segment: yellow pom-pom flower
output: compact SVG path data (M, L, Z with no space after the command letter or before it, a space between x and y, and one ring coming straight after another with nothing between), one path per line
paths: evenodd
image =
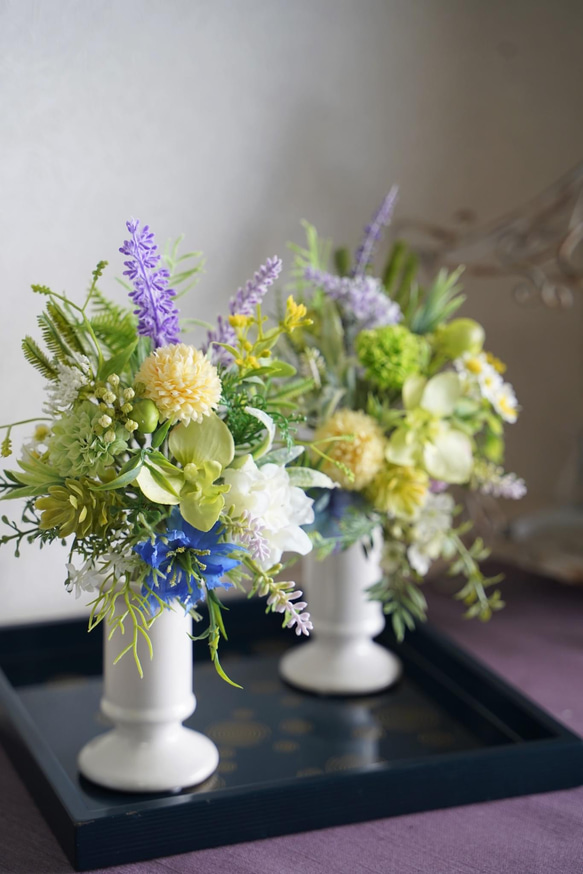
M384 461L385 441L382 429L374 419L362 412L341 408L315 431L314 440L317 449L327 455L322 467L323 471L347 490L359 491L368 485L377 474Z
M198 350L186 344L174 344L158 348L146 358L136 375L136 382L144 386L143 395L153 401L160 413L162 418L179 420L186 424L190 422L200 422L218 406L221 395L221 384L216 367Z
M423 471L413 467L387 463L381 469L370 484L366 491L366 495L376 509L393 517L404 519L413 519L426 500L429 481L428 475Z

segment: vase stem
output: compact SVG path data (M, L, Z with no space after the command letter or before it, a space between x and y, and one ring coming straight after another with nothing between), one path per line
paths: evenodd
M165 610L154 622L149 633L155 655L150 659L146 640L139 640L139 655L143 671L141 678L131 652L124 655L116 665L115 660L127 645L130 631L127 626L123 636L117 628L110 640L108 627L104 626L104 685L101 711L114 725L113 730L90 741L79 754L79 768L84 776L97 783L118 790L136 792L171 791L202 782L214 772L218 763L218 750L208 738L183 726L181 722L195 711L196 700L192 690L193 672L191 630L193 621L177 604L174 610Z
M316 561L310 554L304 561L304 586L314 627L313 635L309 642L288 652L282 660L280 670L284 679L299 688L324 694L348 695L372 693L388 687L398 680L401 673L401 662L385 648L374 642L373 638L384 629L385 620L380 603L369 599L366 590L380 579L380 561L381 537L376 533L373 549L366 554L361 543L357 543L343 552L331 555L322 561Z

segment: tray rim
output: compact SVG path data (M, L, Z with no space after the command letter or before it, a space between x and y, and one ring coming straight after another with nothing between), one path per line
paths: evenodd
M520 715L541 727L547 736L424 757L369 766L362 769L229 787L217 791L175 796L152 797L123 804L113 813L86 806L27 712L15 686L10 683L3 669L6 662L15 661L13 642L31 635L38 640L59 630L87 634L85 620L71 619L0 628L0 704L3 740L18 771L76 870L138 861L179 852L406 813L575 786L583 784L583 740L554 717L441 632L426 626L409 636L403 645L395 648L408 660L417 658L427 662L427 653L438 650L446 662L456 668L451 695L455 695L469 678L479 681L474 689L496 697ZM419 773L429 771L437 783L448 772L472 772L486 780L482 792L469 791L459 779L454 802L432 790L428 803L419 804L414 797L406 799L397 810L393 800L379 801L379 796L406 778L415 782ZM193 846L176 836L174 842L156 840L146 849L139 843L152 826L174 813L173 831L192 810L209 812L206 833ZM221 836L218 820L232 814L238 805L249 810L250 795L256 823L239 823ZM291 814L299 800L309 799L312 813L309 818ZM347 816L342 806L344 797L356 794L360 805ZM121 833L125 833L123 853L103 847ZM265 640L277 637L275 633L261 611ZM250 601L237 606L237 613L249 613ZM139 821L140 828L128 830L128 820ZM390 632L385 631L379 640L390 643ZM517 774L508 774L509 765ZM255 604L250 615L258 613Z

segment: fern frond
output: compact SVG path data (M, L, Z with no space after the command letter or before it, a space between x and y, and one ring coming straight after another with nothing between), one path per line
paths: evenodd
M92 307L93 313L90 322L96 336L114 355L132 344L136 336L136 319L134 313L129 309L114 303L97 290L95 290L92 299Z
M53 364L30 336L26 336L23 340L21 344L24 356L29 363L34 367L48 380L55 380L58 376L57 371Z
M86 354L86 350L81 340L76 325L70 321L66 314L56 302L50 301L47 305L47 311L55 328L67 344L70 349L82 354Z
M42 336L47 348L52 355L64 363L69 363L74 356L71 350L65 341L61 336L58 329L53 323L49 315L46 312L37 317L37 322L41 330Z

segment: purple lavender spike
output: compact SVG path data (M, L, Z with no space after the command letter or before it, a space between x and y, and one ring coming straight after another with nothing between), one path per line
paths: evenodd
M393 186L383 201L379 209L370 223L366 226L363 238L355 254L355 265L352 272L354 278L365 275L370 264L377 244L380 240L385 227L390 223L398 195L398 186Z
M320 287L330 298L337 301L344 308L346 315L356 320L359 324L359 329L380 327L386 325L398 323L403 317L399 306L386 295L379 280L371 276L341 277L309 267L305 271L305 278Z
M157 267L161 259L154 241L154 235L146 224L141 228L138 220L132 219L125 224L132 238L125 241L119 251L130 258L124 262L126 269L123 275L128 276L135 289L128 294L137 306L135 312L138 316L138 335L150 337L155 348L180 342L179 313L172 299L176 292L168 287L169 270Z
M230 299L229 308L229 314L253 315L256 307L262 300L268 289L277 280L282 268L282 262L279 257L275 256L266 260L266 261L245 285L237 290L236 294ZM228 321L219 316L216 330L208 332L205 350L212 346L212 358L214 363L229 364L232 358L229 352L215 344L222 343L233 345L236 340L235 330L229 325Z

